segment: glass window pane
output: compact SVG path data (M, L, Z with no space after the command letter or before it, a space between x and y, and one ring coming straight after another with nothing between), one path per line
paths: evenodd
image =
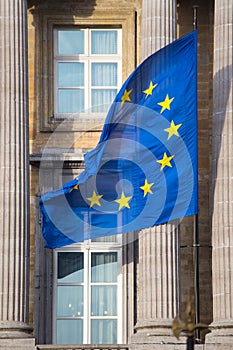
M117 90L115 89L92 89L91 98L92 96L92 112L101 113L106 112L113 101L117 93Z
M116 316L117 314L117 286L92 286L91 291L91 315L94 316Z
M114 235L110 236L106 236L104 237L92 238L91 241L94 242L109 242L112 243L110 242L114 243L112 242L117 243L118 241L118 235Z
M82 30L59 30L58 33L58 54L61 55L66 55L83 54L84 52L84 31Z
M83 316L83 286L58 286L57 291L57 316L62 316L79 317Z
M83 342L83 320L57 320L57 344L82 344Z
M117 282L117 253L115 252L111 252L107 253L92 253L91 256L91 281L94 282Z
M92 63L92 86L117 86L117 63Z
M84 63L58 63L58 86L61 87L71 87L84 86Z
M94 344L117 344L117 320L103 320L99 319L97 320L91 320L91 343Z
M63 283L67 283L74 282L79 283L83 282L84 270L84 260L83 253L77 252L59 252L58 255L58 272L57 274L58 278L58 282Z
M91 53L94 54L117 54L117 31L101 30L96 30L91 32Z
M78 89L60 89L58 92L58 113L76 113L80 112L84 110L84 90Z

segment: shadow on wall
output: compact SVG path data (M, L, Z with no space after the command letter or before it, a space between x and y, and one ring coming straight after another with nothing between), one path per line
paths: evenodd
M59 7L60 11L66 11L75 12L77 15L77 7L81 9L85 8L85 13L83 10L81 13L81 17L87 17L91 15L92 15L96 5L96 0L75 0L77 1L71 0L72 1L66 0L51 0L47 1L41 0L28 0L28 8L29 10L33 9L44 10L49 8L49 10L57 9Z
M228 65L220 70L214 75L213 84L213 102L214 100L213 109L213 133L212 137L213 143L213 168L212 166L213 174L213 199L215 194L215 186L216 184L218 164L220 157L222 138L228 136L223 134L224 125L226 121L227 108L230 96L230 92L232 88L232 80L231 78L233 73L233 69L232 65Z

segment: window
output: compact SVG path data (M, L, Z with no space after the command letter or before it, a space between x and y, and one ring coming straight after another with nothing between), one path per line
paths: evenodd
M122 83L121 68L121 29L90 29L92 28L78 29L73 27L65 29L56 29L54 32L54 115L58 118L68 118L86 114L105 114L117 93Z
M54 288L55 295L54 306L54 343L61 344L114 344L121 343L121 315L122 311L121 292L121 249L118 242L120 235L100 238L55 251L55 260L56 272Z

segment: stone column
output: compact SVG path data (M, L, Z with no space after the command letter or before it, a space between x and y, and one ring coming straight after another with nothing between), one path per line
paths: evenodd
M178 227L174 224L168 224L153 228L142 230L139 235L139 274L138 285L139 291L138 314L138 320L135 328L137 332L132 342L148 344L150 349L157 349L156 345L152 346L154 344L158 344L158 349L161 349L161 344L165 344L178 343L172 333L171 327L173 319L178 312L179 294L178 277L178 261L179 257L178 248Z
M173 319L178 312L179 295L178 280L178 228L174 223L144 230L139 233L139 248L138 287L139 291L138 306L138 318L136 326L136 333L132 338L132 349L140 348L140 344L144 344L142 349L161 349L161 344L167 344L176 343L176 339L172 333L171 327ZM143 59L173 41L176 37L176 1L172 0L143 0L142 15L142 53Z
M213 179L213 201L212 234L212 243L213 247L212 260L213 292L213 315L212 332L207 337L208 349L228 349L232 348L233 340L233 110L233 89L232 82L233 70L232 66L233 62L233 4L232 0L215 0L214 51L213 80L214 78L213 91L213 129L212 133L213 153L212 163Z
M28 132L27 69L27 3L23 0L0 0L0 50L1 54L0 65L0 124L1 141L0 164L1 168L0 187L0 286L0 349L35 349L34 340L30 334L32 330L28 325L29 271L29 194Z
M161 48L173 41L176 37L176 0L143 0L142 3L142 59L144 59Z

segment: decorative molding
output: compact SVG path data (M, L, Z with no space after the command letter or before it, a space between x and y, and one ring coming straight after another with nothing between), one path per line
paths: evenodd
M52 123L50 118L54 112L53 103L53 83L54 79L53 66L53 29L59 26L95 26L104 27L108 26L118 28L122 28L122 36L124 39L122 45L122 77L123 82L135 68L136 44L136 34L135 29L136 23L135 8L127 9L111 9L107 10L104 8L100 10L95 9L90 16L85 16L85 12L80 9L77 4L77 7L66 10L61 13L55 8L52 13L46 9L36 8L30 12L33 14L33 24L35 32L35 46L38 51L35 55L35 73L36 77L41 77L36 82L35 96L37 108L36 112L36 119L41 121L39 127L41 131L53 131L56 126L61 122L55 118ZM98 118L95 117L94 122L90 118L79 119L78 122L66 122L66 126L67 131L84 131L88 130L101 131L104 122L105 116Z

